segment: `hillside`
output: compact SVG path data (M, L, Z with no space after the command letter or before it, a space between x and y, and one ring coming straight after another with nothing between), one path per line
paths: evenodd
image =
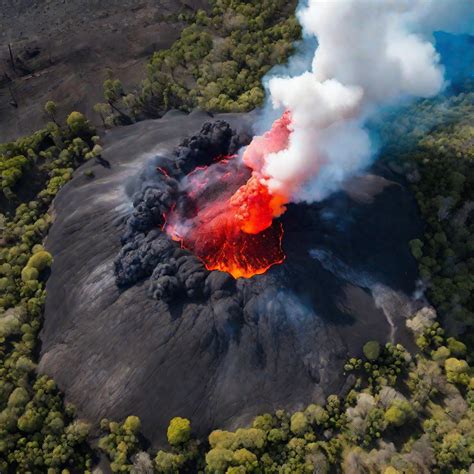
M0 53L0 142L27 134L41 127L45 120L43 106L49 99L59 103L59 115L63 116L72 110L78 110L99 121L99 117L93 113L93 106L102 99L102 84L106 77L106 72L109 68L119 75L126 86L137 84L143 77L147 60L154 51L169 47L178 37L185 23L178 20L178 14L191 13L206 6L206 0L155 1L147 0L138 1L124 0L109 2L82 0L20 0L0 6L0 37L2 45ZM15 68L11 65L8 44L11 44Z

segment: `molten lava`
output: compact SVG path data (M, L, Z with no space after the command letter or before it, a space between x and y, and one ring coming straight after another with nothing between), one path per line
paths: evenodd
M244 167L237 157L227 157L208 167L198 168L187 177L187 193L184 204L176 206L167 217L166 232L201 259L209 270L217 270L229 273L235 278L247 278L264 273L272 266L283 262L285 258L282 248L283 226L273 220L284 212L288 197L282 194L271 193L266 184L264 170L265 159L267 155L283 150L288 146L291 120L289 113L285 113L282 118L276 121L271 130L262 136L255 137L243 154Z
M253 174L246 184L237 190L230 200L229 204L235 215L238 225L243 232L249 234L258 234L272 225L273 219L283 213L286 200L283 196L275 195L270 194L267 187Z

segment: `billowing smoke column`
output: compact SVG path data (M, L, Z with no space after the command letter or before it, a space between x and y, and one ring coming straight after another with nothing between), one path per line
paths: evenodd
M273 109L282 110L282 115L264 135L255 137L243 154L243 162L252 171L248 181L227 198L205 203L185 225L176 225L181 216L172 216L168 232L205 261L207 268L227 271L237 277L248 277L265 271L273 264L283 261L280 244L281 236L272 221L285 211L285 205L290 202L311 202L321 200L337 189L346 178L358 172L370 163L373 152L368 132L364 128L364 123L380 106L392 103L405 97L431 97L439 93L444 85L443 71L438 54L431 42L431 33L437 29L453 31L472 28L474 17L474 2L470 0L309 0L307 7L299 12L306 38L316 37L318 44L310 70L298 76L274 77L269 80L268 89ZM272 249L268 256L263 255L265 247Z
M309 0L308 6L300 11L300 18L306 37L316 36L318 43L311 70L295 77L274 77L267 83L273 108L282 108L290 114L288 145L273 153L264 153L263 159L253 160L248 154L259 155L260 139L256 139L243 157L272 193L285 196L292 202L321 200L338 188L342 181L367 165L373 153L368 133L363 129L364 121L381 105L389 104L404 97L432 97L440 92L444 84L443 69L439 62L439 56L431 42L431 33L437 29L455 32L468 31L474 23L474 3L469 0L346 0L342 1Z

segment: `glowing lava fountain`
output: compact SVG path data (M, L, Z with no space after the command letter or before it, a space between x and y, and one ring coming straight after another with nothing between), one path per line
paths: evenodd
M290 114L286 113L274 123L271 130L262 136L256 136L245 151L241 160L237 157L227 157L208 167L198 168L187 176L185 185L186 195L184 201L175 206L166 219L165 230L170 236L201 259L209 270L217 270L229 273L235 278L247 278L264 273L272 266L283 262L285 258L282 248L283 225L273 220L284 213L288 196L273 193L268 189L263 168L267 155L286 149L288 145L291 121Z

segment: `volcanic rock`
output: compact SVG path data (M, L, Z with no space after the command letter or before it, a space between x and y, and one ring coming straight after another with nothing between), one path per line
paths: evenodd
M405 321L418 305L411 298L417 277L416 264L406 244L420 233L415 202L402 183L396 182L391 172L381 167L372 169L366 177L355 178L349 187L321 203L310 205L291 205L281 220L285 230L283 246L287 259L263 275L236 281L225 273L206 271L201 262L162 233L162 212L176 197L175 179L192 161L204 163L224 150L213 142L225 143L228 152L249 135L249 115L227 115L212 117L202 113L187 115L174 113L156 121L146 121L108 133L103 155L111 164L110 170L90 161L83 169L94 168L95 180L86 179L80 170L58 195L54 203L55 220L45 245L54 256L51 276L48 281L40 370L53 376L70 401L77 405L79 414L95 422L103 417L119 420L133 413L141 418L145 435L156 447L164 442L169 419L175 416L189 417L197 435L204 435L214 428L233 428L249 421L257 414L282 408L294 410L348 388L342 368L346 357L358 355L363 344L369 339L406 341ZM205 122L227 121L206 131L208 140L193 148ZM179 154L174 151L186 140Z

